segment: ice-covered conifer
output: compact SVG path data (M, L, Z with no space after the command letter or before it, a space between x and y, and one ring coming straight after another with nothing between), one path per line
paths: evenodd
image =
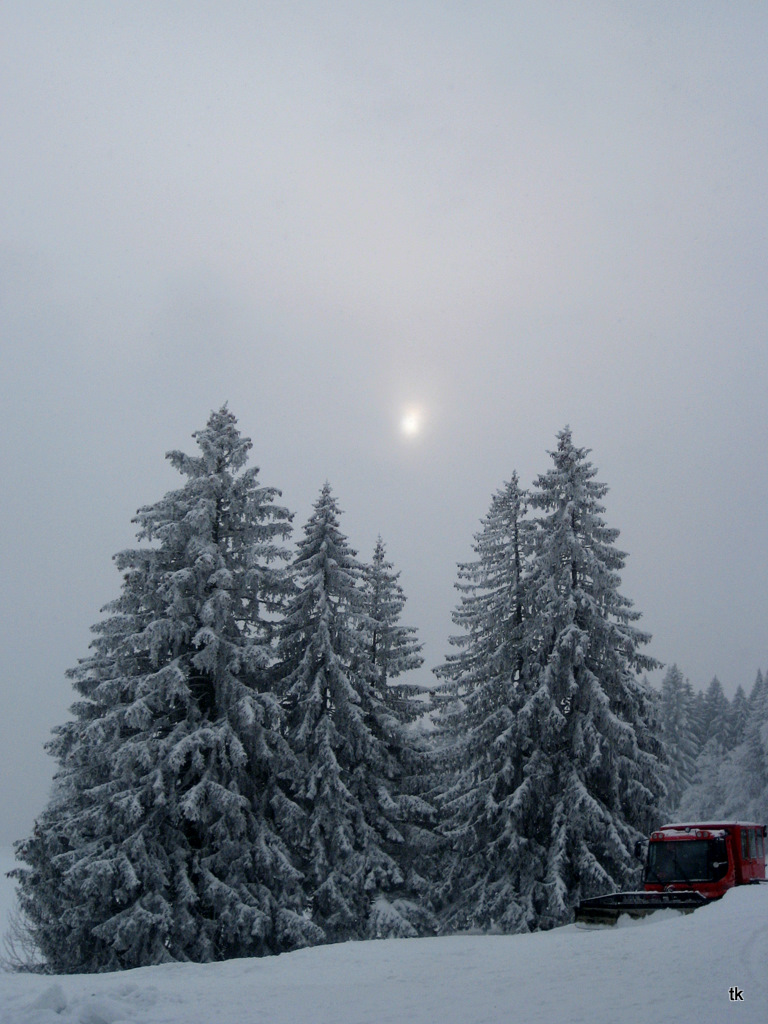
M697 757L706 742L706 718L704 693L700 690L696 690L694 694L693 702L691 710L691 722L697 744Z
M399 681L407 674L421 667L423 660L415 627L400 625L406 598L393 563L387 559L384 541L379 537L376 542L372 562L362 565L363 601L362 627L364 643L376 693L392 719L382 718L385 741L398 765L397 792L393 795L397 809L397 826L404 839L389 850L397 861L405 880L404 893L409 893L431 909L430 880L435 851L439 843L435 830L436 808L424 799L429 760L423 733L414 723L429 711L429 702L420 686ZM377 933L386 932L386 921L375 928ZM424 917L422 923L431 931L431 919Z
M17 873L22 907L51 969L60 972L109 970L172 961L206 961L280 951L318 939L320 933L304 916L300 874L292 864L280 832L296 829L300 813L280 784L293 765L290 750L281 736L281 709L262 682L272 660L272 613L278 608L285 583L279 564L290 529L289 513L274 503L279 491L258 485L256 469L244 470L251 443L238 432L235 417L224 406L194 436L200 450L196 457L170 451L168 460L186 479L185 485L137 513L141 547L119 553L114 560L123 576L122 591L95 628L91 654L69 673L80 699L72 708L73 719L57 729L49 747L59 764L55 795L31 835L16 848L26 866Z
M758 671L758 677L749 698L742 740L733 750L724 750L722 736L712 735L697 759L695 774L691 784L683 795L680 813L689 818L737 818L764 823L768 817L768 689L764 684L762 674ZM713 693L719 706L718 694L716 687Z
M667 767L668 807L671 812L677 808L683 793L690 783L693 776L698 747L697 740L691 721L694 696L690 682L684 678L676 663L668 669L662 682L660 713Z
M749 718L749 702L743 687L739 685L730 704L728 714L728 748L732 749L741 744L745 736L745 731Z
M515 795L526 823L527 852L531 881L528 898L541 928L565 921L578 899L632 884L636 876L635 841L656 825L666 797L655 697L639 673L657 667L657 662L639 651L651 638L633 625L640 615L619 591L626 556L614 546L619 532L604 523L602 499L609 488L595 480L596 470L588 459L588 449L575 447L569 427L560 432L551 470L538 477L530 502L538 510L534 555L526 588L531 611L526 630L525 700L517 716L519 730L528 737L522 783Z
M378 692L376 673L368 652L362 567L339 526L340 512L329 485L324 486L306 525L292 569L296 591L285 616L281 636L281 689L288 714L288 739L299 759L298 797L306 813L307 825L303 856L310 893L311 920L333 941L373 936L416 935L428 918L410 892L396 852L405 842L400 823L402 808L398 796L398 779L402 770L397 754L398 722Z
M423 664L422 647L417 638L415 628L401 625L400 620L407 599L399 582L400 573L395 571L393 563L387 560L384 542L378 537L371 563L362 565L363 614L362 622L367 658L373 668L379 696L401 722L411 721L424 710L424 703L416 700L419 692L410 686L397 684L393 681L405 673L417 669Z
M525 780L525 754L531 739L521 730L518 715L525 699L524 672L528 656L525 648L523 563L529 546L525 518L525 496L514 473L510 481L492 497L491 505L474 540L475 561L459 564L460 601L452 620L463 631L449 641L457 649L436 672L444 681L443 693L450 698L441 704L437 737L442 753L437 762L443 830L448 845L439 886L445 928L496 927L509 932L535 927L536 913L530 899L533 882L524 807L518 796Z
M768 687L764 685L755 688L754 699L744 729L744 740L728 756L723 768L724 812L730 816L736 816L762 823L768 822Z
M719 679L715 675L704 694L702 727L704 744L711 744L723 754L731 748L730 737L730 710L729 703Z
M755 681L749 695L748 702L749 713L751 717L753 711L762 707L766 684L764 675L760 669L758 669L756 675Z
M704 745L697 756L690 784L682 793L678 809L677 817L682 820L711 820L723 817L727 801L726 792L726 779L727 773L725 769L727 754L716 738L710 738Z
M723 815L726 801L725 767L728 753L734 747L731 708L719 679L715 676L703 694L697 695L696 708L697 712L696 723L700 744L688 785L680 795L679 816L689 819L717 817Z

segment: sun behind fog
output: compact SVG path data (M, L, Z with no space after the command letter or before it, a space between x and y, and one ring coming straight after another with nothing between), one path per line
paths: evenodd
M423 422L423 416L420 410L412 408L405 411L400 421L401 432L408 437L413 437L419 434L422 428Z

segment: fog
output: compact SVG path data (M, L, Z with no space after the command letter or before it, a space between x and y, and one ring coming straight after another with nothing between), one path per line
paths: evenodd
M181 482L164 460L166 450L195 448L190 437L225 400L250 438L263 483L280 487L299 532L326 478L345 512L341 526L364 559L381 533L409 598L404 621L417 627L425 646L424 683L448 651L457 562L466 559L492 494L516 469L524 486L549 467L557 431L568 423L609 486L606 517L629 556L622 584L654 638L647 651L704 687L716 673L729 695L768 665L767 305L768 238L765 181L768 135L767 7L752 3L463 2L51 3L11 0L0 9L0 177L1 601L0 842L22 837L45 802L53 765L41 748L75 696L64 672L88 652L89 628L120 588L111 555L135 541L134 512ZM404 433L403 416L417 408L420 429Z

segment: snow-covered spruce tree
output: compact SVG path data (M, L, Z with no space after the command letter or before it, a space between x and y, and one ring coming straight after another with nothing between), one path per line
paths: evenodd
M301 764L297 795L308 820L302 859L309 889L311 919L332 942L354 938L416 935L429 925L429 913L420 907L397 860L405 840L401 823L404 814L397 783L403 769L397 748L404 739L402 727L378 692L376 672L366 645L363 569L339 526L340 511L328 484L324 486L305 527L292 568L296 590L281 627L281 690L288 717L288 739Z
M676 818L681 821L705 821L723 817L726 803L725 774L724 768L727 755L714 739L710 739L700 751L696 759L693 774L689 784L682 793L678 807Z
M732 750L744 741L746 727L749 720L749 702L743 687L739 685L729 706L728 719L728 745Z
M731 748L730 737L730 706L719 679L715 675L704 694L703 710L704 714L702 725L704 745L710 744L721 753L725 753Z
M763 822L768 818L768 689L764 685L762 673L758 671L756 682L748 700L729 703L724 697L727 713L723 710L721 686L715 677L707 692L708 706L731 718L731 722L719 723L709 715L710 737L698 756L693 779L681 798L680 816L690 819L738 818ZM732 749L727 749L727 739L735 735L732 716L736 713L740 718L745 709L747 714L743 726L743 739Z
M525 497L516 474L494 496L474 540L475 561L459 564L457 588L461 598L452 620L463 632L449 640L457 649L435 673L444 680L442 692L449 699L441 704L438 718L436 768L443 831L447 846L438 890L444 929L452 930L476 927L516 931L536 928L538 909L532 902L537 859L531 857L525 803L520 801L530 740L519 715L526 698L525 675L527 660L524 612L527 606L523 568L530 544L530 528L525 519Z
M723 816L726 800L724 767L728 753L732 748L732 733L729 703L719 679L715 676L704 693L698 705L698 731L701 744L688 785L681 795L678 816L687 819L701 819Z
M588 449L575 447L568 427L559 432L551 470L537 478L530 501L537 510L535 547L525 591L531 614L526 626L525 702L517 715L520 734L528 738L522 782L515 795L528 845L526 850L531 882L526 896L539 927L549 927L567 920L579 899L633 884L638 868L633 851L636 840L647 834L665 812L666 793L656 698L639 673L659 666L639 650L651 638L631 624L640 617L619 590L626 555L614 547L618 531L605 525L601 501L608 488L595 480L596 470L588 460Z
M292 771L291 751L281 737L281 712L276 698L260 686L271 659L271 619L280 602L285 572L273 563L286 557L282 544L290 529L288 512L274 503L278 491L257 485L257 469L243 471L251 443L238 433L235 417L224 406L194 436L201 452L195 457L172 451L166 457L187 480L183 487L137 513L138 537L148 545L119 553L114 560L123 575L122 593L105 610L107 617L94 627L93 653L69 673L81 699L72 706L73 719L55 730L49 749L59 762L54 796L29 838L17 845L17 854L27 866L16 871L22 908L52 971L83 972L129 968L169 961L206 961L276 952L320 939L322 933L304 917L300 874L291 864L280 830L296 827L300 812L281 788L281 778Z
M762 706L764 695L764 690L766 686L765 678L761 670L758 668L754 683L748 699L748 703L749 717Z
M762 823L768 822L768 688L764 684L754 690L755 699L745 726L744 740L726 758L721 771L721 779L724 796L724 814L730 817L737 817Z
M429 912L433 909L431 896L436 856L441 843L436 831L437 809L425 797L431 770L431 745L417 719L425 720L430 705L419 686L398 681L402 676L422 666L423 660L415 628L399 624L407 598L399 582L400 574L387 558L383 539L378 537L372 561L362 566L363 598L362 628L367 660L373 670L373 683L377 696L392 718L384 723L385 740L399 766L397 783L398 827L404 840L391 849L405 879L405 892L418 899ZM433 930L431 918L425 917L423 922L428 931ZM376 912L386 910L380 900Z
M386 550L383 540L378 537L371 563L362 565L363 611L362 625L367 652L367 659L373 667L379 696L401 723L412 721L425 710L423 703L415 700L417 693L413 687L393 682L402 674L417 669L423 664L422 645L417 640L415 628L399 625L406 598L399 581L400 574L386 557Z
M675 663L668 669L662 682L660 713L667 767L668 807L672 813L678 806L683 793L691 782L698 750L697 739L691 719L694 699L691 685Z
M695 690L691 712L691 722L697 745L697 758L704 745L706 737L706 723L705 700L702 690Z

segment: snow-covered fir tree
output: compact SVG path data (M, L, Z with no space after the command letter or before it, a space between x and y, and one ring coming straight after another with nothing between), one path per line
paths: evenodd
M310 891L309 906L312 921L323 930L329 941L368 937L414 935L429 924L429 914L419 905L417 886L398 863L405 843L403 821L414 798L402 799L398 784L403 770L398 748L405 740L402 727L379 692L377 670L369 655L363 568L340 528L340 512L329 485L324 486L306 525L292 569L296 591L285 616L281 636L282 692L288 715L287 736L301 763L297 794L307 818L303 858Z
M444 681L443 694L451 698L442 704L438 722L437 782L447 848L438 889L444 927L450 930L477 927L516 931L536 927L538 909L531 900L535 884L535 862L529 856L530 838L526 833L526 804L520 797L524 787L526 755L530 742L519 714L526 699L524 672L528 659L525 645L523 563L528 548L524 493L515 474L494 496L474 540L475 561L458 565L460 602L452 617L462 632L449 641L457 649L436 672Z
M417 895L426 909L432 910L431 889L435 858L440 842L435 830L437 814L436 807L425 799L430 766L430 746L421 726L429 710L429 699L418 685L399 681L405 675L421 667L423 659L415 627L400 624L406 598L399 581L400 574L386 556L386 548L380 535L375 545L372 562L362 565L363 599L362 628L367 660L373 670L373 682L377 696L392 717L385 729L385 738L399 766L398 787L398 828L404 839L396 847L396 858L407 883L408 890ZM431 918L424 917L426 929L432 931Z
M700 819L722 816L726 805L725 778L723 771L726 758L733 745L733 731L731 725L731 707L719 680L715 675L698 703L698 718L697 722L700 748L695 760L689 783L680 796L678 817L688 819Z
M393 681L403 674L419 668L423 664L422 647L417 638L415 628L401 625L400 620L407 599L399 582L400 573L395 571L393 563L387 560L384 542L380 536L376 543L371 563L362 565L363 603L362 625L366 647L366 656L373 668L379 695L385 704L389 706L396 718L403 722L411 721L424 711L424 704L415 699L419 693L411 686L399 685Z
M690 783L694 773L698 747L697 737L692 722L694 696L691 684L684 677L677 665L673 664L667 671L662 682L660 713L667 767L668 807L671 813L677 808L683 793Z
M727 815L763 823L768 822L768 688L764 684L754 691L755 699L744 727L744 740L726 757L722 772L722 786L724 793L724 811Z
M740 818L764 823L768 818L768 689L764 684L762 674L759 670L749 699L741 697L738 690L732 702L728 702L717 679L712 680L704 701L721 715L721 722L714 722L711 714L709 720L710 737L699 754L691 783L683 794L680 805L680 816L689 819ZM742 740L729 750L728 742L738 737L739 725L742 732Z
M710 739L701 749L696 759L693 773L689 785L682 791L676 816L679 820L694 821L712 820L723 817L726 804L726 797L724 768L726 753L714 739Z
M730 706L719 679L715 675L704 694L702 730L703 745L711 744L721 753L725 753L731 748L730 723Z
M258 469L244 469L252 442L240 435L233 414L224 406L194 435L200 453L193 457L174 450L166 456L186 480L183 486L137 514L141 547L119 553L114 560L123 576L122 592L93 630L92 653L69 673L80 699L72 707L73 719L56 729L48 748L59 764L53 798L38 820L31 837L17 845L17 854L26 866L16 871L21 905L33 935L53 972L79 972L128 968L170 961L206 961L276 952L318 940L322 933L304 916L301 880L281 834L299 831L301 814L281 782L293 772L292 752L283 739L280 705L262 682L272 660L272 620L286 586L279 560L287 558L283 543L290 530L290 515L274 501L280 492L257 483Z
M729 706L727 729L727 740L729 749L733 749L742 743L745 737L745 732L749 717L749 702L743 687L739 685Z
M691 714L691 723L696 739L698 750L697 757L703 747L706 740L706 714L704 693L700 690L695 690Z
M634 843L658 823L667 799L655 697L639 673L657 667L657 662L639 651L651 638L633 625L640 615L619 591L626 555L615 548L618 531L605 525L603 499L608 486L595 480L596 470L588 459L588 449L575 447L569 427L559 432L552 468L536 480L530 503L537 509L535 548L525 589L531 614L526 626L525 700L517 714L517 729L528 738L521 783L515 795L527 845L524 853L530 874L529 905L537 923L544 928L567 920L579 899L632 884L637 876Z
M763 706L764 692L766 685L765 677L760 669L758 669L754 683L748 699L748 717L751 718L754 712L760 713L759 709Z

